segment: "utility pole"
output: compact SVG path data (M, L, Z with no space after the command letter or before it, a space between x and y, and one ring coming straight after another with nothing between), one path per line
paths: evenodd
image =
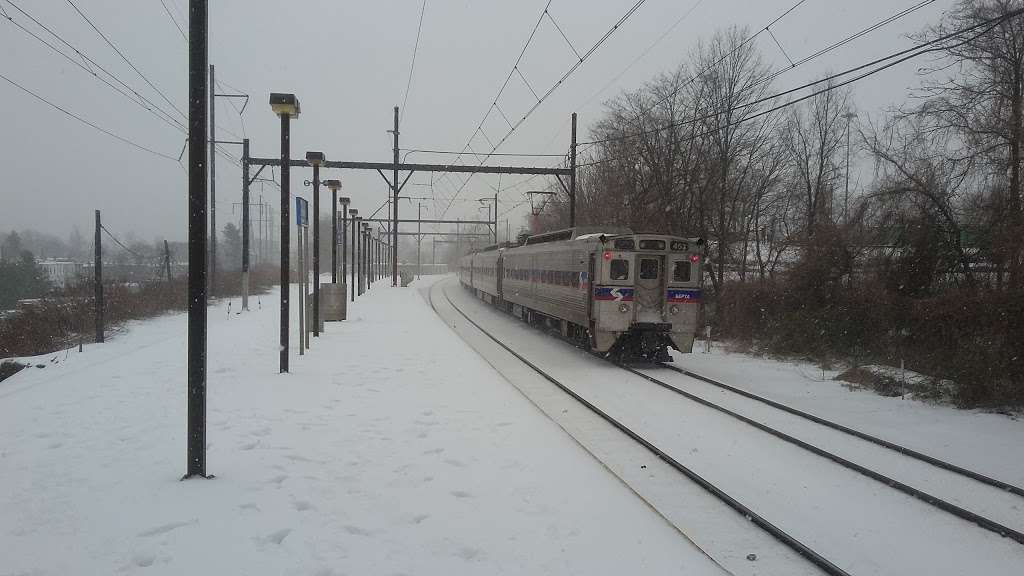
M242 165L242 311L248 311L250 254L250 209L249 205L250 199L249 156L249 138L244 138L243 142Z
M493 228L493 240L495 245L498 244L498 193L496 192L494 196L494 205Z
M187 468L185 478L206 477L206 413L207 337L207 168L205 164L207 153L206 131L208 117L207 88L212 95L212 86L207 86L208 44L208 0L189 0L189 97L188 140L189 158L188 181L189 209L188 334L187 353L188 357Z
M98 344L104 342L104 307L102 277L102 242L101 231L102 227L100 210L95 210L94 262L94 299L95 321L95 340Z
M170 259L169 244L167 240L164 240L165 255L164 262L165 264L166 278L169 283L171 280L171 264Z
M399 188L398 175L399 153L399 106L394 106L394 129L393 134L394 138L393 157L394 161L393 182L393 208L394 214L392 228L392 243L395 247L392 258L392 286L398 286L398 259L397 255L398 237L399 201Z
M359 217L358 216L358 210L353 208L349 212L351 216L351 225L352 229L351 242L351 251L352 255L351 276L350 280L351 286L351 301L354 302L357 290L357 270L358 266L357 251L357 233Z
M208 110L210 139L209 146L209 176L210 180L209 189L210 199L209 203L210 223L210 240L209 271L210 293L216 296L217 291L216 280L217 261L216 256L217 233L216 222L216 145L215 122L215 74L214 65L209 64L209 83L208 88L209 106Z
M847 112L843 117L847 120L846 133L847 131L846 164L845 187L843 219L844 223L848 222L848 207L849 193L850 171L850 124L853 118L857 118L857 114L853 112Z
M569 188L570 216L570 228L576 227L576 216L575 212L576 206L576 167L577 159L576 155L577 151L577 114L573 112L571 118L571 134Z
M325 155L321 152L306 152L306 158L313 168L313 244L312 257L314 278L313 283L313 337L319 337L319 324L320 320L319 305L320 267L319 204L319 167L325 160Z
M422 202L418 202L417 236L417 278L421 278L421 247L422 233L421 229L422 211L423 206Z

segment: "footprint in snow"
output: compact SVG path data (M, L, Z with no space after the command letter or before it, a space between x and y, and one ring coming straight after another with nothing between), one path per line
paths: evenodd
M306 511L316 509L313 505L307 501L300 500L293 502L293 506L295 510L300 511Z
M430 515L426 514L420 514L415 516L414 516L411 521L412 524L416 524L417 525L422 523L422 522L430 517Z
M436 448L428 450L427 450L421 453L424 455L440 454L440 453L444 452L445 448Z
M455 459L445 459L443 462L452 466L463 468L466 467L466 464L459 460Z
M272 543L277 545L281 545L284 540L290 533L293 530L289 528L285 528L272 533L263 538L267 543Z
M483 551L474 547L462 547L454 554L466 561L470 561L482 559L483 555Z
M457 498L462 499L470 498L473 496L472 493L465 491L458 490L450 492L450 493Z
M357 526L349 525L345 525L343 528L346 532L353 535L366 536L371 536L372 532L369 531Z
M155 555L151 553L140 553L142 554L137 554L133 557L132 561L136 566L143 567L147 567L152 566L156 559Z
M151 537L167 533L179 528L195 523L195 521L179 521L165 524L149 529L137 534L138 537Z
M269 480L268 483L276 484L280 486L288 477L289 476L283 474L274 477Z

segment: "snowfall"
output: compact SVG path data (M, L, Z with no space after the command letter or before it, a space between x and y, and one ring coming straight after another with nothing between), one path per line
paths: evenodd
M41 574L708 574L815 574L814 569L620 434L607 431L574 401L509 358L452 311L453 302L563 378L589 382L585 390L688 459L688 463L854 574L1021 574L1024 547L859 477L855 481L778 442L770 443L648 391L633 394L622 376L561 342L482 306L448 277L425 277L406 289L378 283L350 305L348 321L328 324L302 357L298 353L297 317L292 320L290 374L278 373L279 295L273 292L251 299L249 311L240 312L238 299L215 301L209 309L207 470L214 478L185 480L186 418L186 316L180 313L125 325L101 344L31 359L33 366L0 383L0 575ZM676 364L1018 485L1024 484L1024 423L1010 416L954 409L852 390L811 366L699 348L693 355L676 355ZM979 488L925 477L929 472L862 452L872 465L887 466L957 502L970 502ZM982 493L976 508L1019 531L1024 523L1024 500ZM834 450L866 450L825 437Z

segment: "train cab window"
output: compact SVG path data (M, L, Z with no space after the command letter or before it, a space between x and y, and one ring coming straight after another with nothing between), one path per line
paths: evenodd
M674 262L672 280L674 282L687 282L691 281L691 262L684 260L679 260Z
M640 268L639 275L640 279L658 279L660 272L660 263L658 259L652 258L642 258L640 261Z
M629 261L624 259L615 259L610 261L610 276L611 280L627 280L629 276Z
M665 241L663 240L643 239L645 240L640 240L639 245L641 250L654 250L656 251L665 250Z

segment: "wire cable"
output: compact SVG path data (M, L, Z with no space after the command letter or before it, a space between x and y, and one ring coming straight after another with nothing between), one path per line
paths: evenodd
M185 42L188 42L188 38L186 34L175 18L172 14L167 5L165 0L159 0L165 12L172 22L178 31Z
M55 39L71 50L86 62L100 70L108 77L122 86L133 94L144 107L154 113L158 112L161 116L177 125L183 133L186 129L185 125L180 121L155 103L141 94L128 84L70 43L52 29L44 24L11 0L6 0L8 4L50 35ZM80 65L68 56L15 21L10 16L6 16L8 20L46 45L61 55ZM99 78L94 71L81 66L91 74Z
M638 0L635 4L607 31L563 74L513 126L497 143L478 165L482 165L530 116L533 112L571 76L592 55L644 4L647 0ZM458 196L473 176L471 173L455 192L453 198ZM447 206L441 213L442 218L453 203L449 202ZM518 61L513 70L517 69Z
M41 102L84 124L109 136L140 150L147 152L156 156L177 162L176 158L149 148L95 124L76 114L50 101L31 90L21 85L0 73L0 78Z
M187 120L186 114L182 111L158 88L130 61L127 57L78 7L73 0L65 0L89 25L131 68L179 114L182 118Z
M747 117L741 118L699 134L695 134L681 141L685 143L712 134L719 130L741 124L770 114L777 111L856 82L904 62L923 55L958 47L971 42L990 32L1003 22L1024 14L1024 7L1007 13L961 29L901 51L828 77L757 101L761 103L811 86L830 81L875 65L881 65L862 74L790 101L785 102ZM972 32L986 26L990 26L972 37L952 45L940 46L935 45L966 33ZM645 132L650 133L697 122L699 118L688 120ZM577 167L586 167L620 159L622 157L610 157L579 165ZM728 109L730 112L756 105L752 102ZM628 135L621 138L607 139L603 141L623 140L637 135ZM723 113L716 113L710 117L718 116Z
M426 0L423 0L420 14L413 54L404 95L401 112L404 119L406 105L409 94L415 66L422 26L426 3Z
M935 43L947 40L952 36L948 36L929 41L858 66L802 85L731 108L728 111L734 111L771 101L800 90L833 80L883 62L903 55ZM854 34L818 52L795 63L793 67L798 66L851 41L863 35L897 19L919 9L936 0L926 0L918 4ZM620 140L646 135L697 122L714 117L716 113L706 115L686 120L661 127L637 132L633 134L581 142L577 145L591 145ZM756 86L767 82L779 76L792 68L785 68L754 84Z

